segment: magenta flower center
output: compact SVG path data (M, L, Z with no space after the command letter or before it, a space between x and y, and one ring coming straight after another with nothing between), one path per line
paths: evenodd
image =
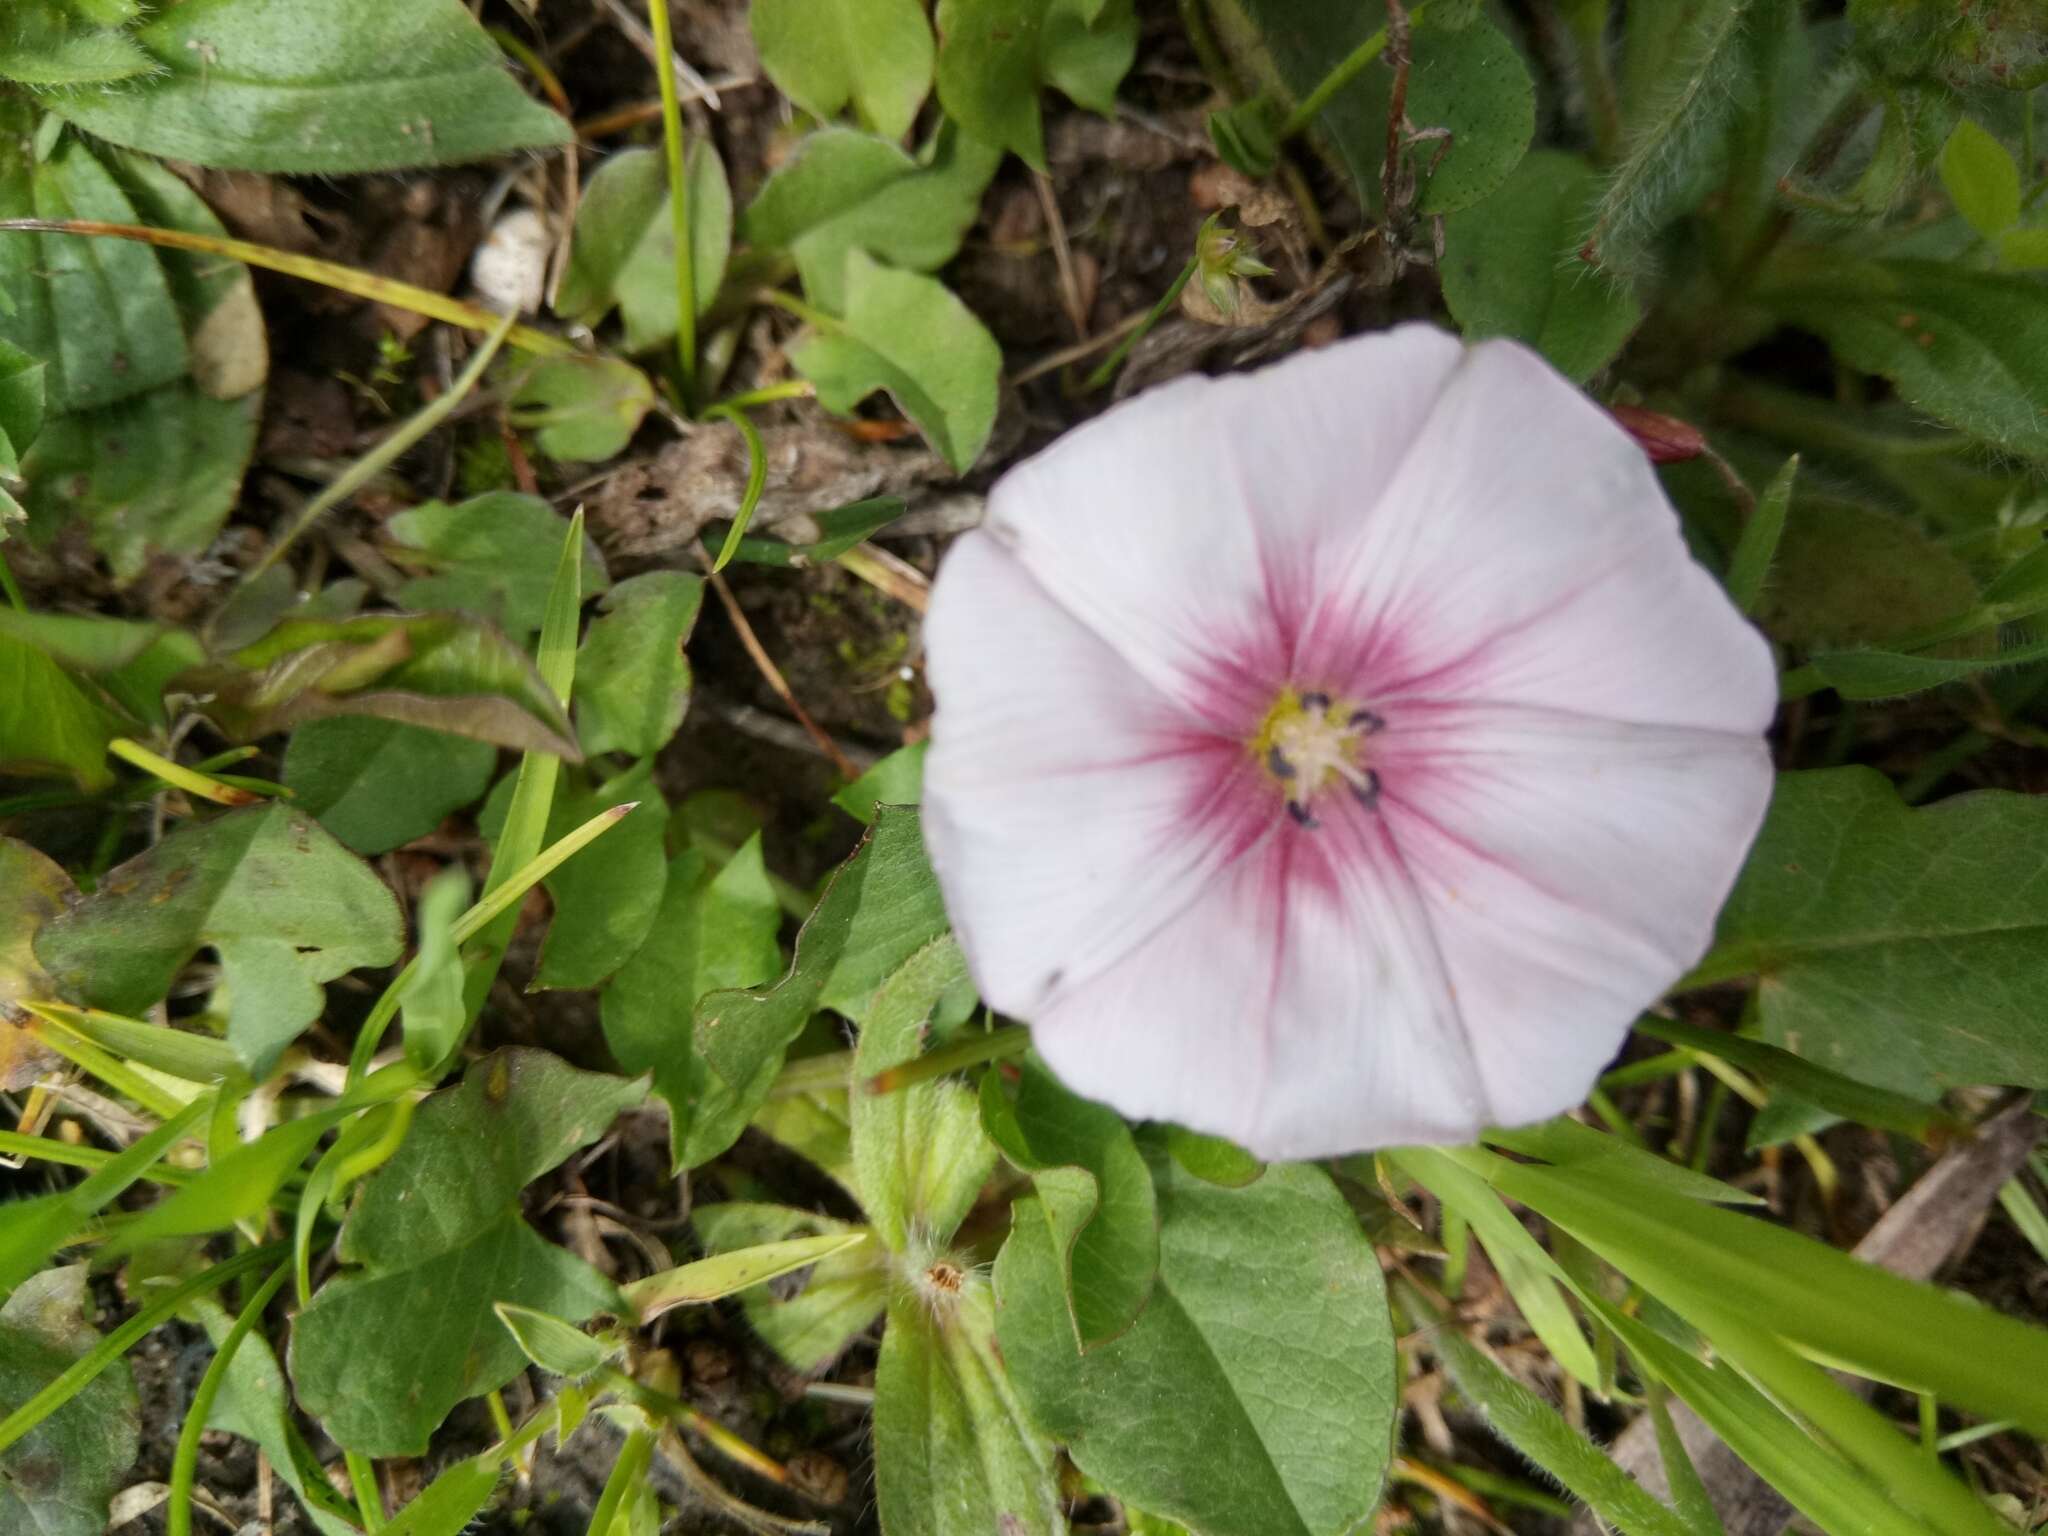
M1381 777L1368 758L1367 739L1384 727L1384 719L1370 708L1317 689L1301 693L1289 688L1282 691L1249 746L1283 792L1286 813L1302 828L1313 829L1320 825L1310 806L1317 797L1329 792L1347 793L1368 810L1377 809Z

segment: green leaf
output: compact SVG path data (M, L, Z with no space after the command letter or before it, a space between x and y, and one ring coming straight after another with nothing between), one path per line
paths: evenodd
M0 35L0 76L33 86L68 87L105 85L150 70L154 61L115 27L91 25L92 18L57 0L16 0L6 35Z
M2029 276L1971 270L1950 262L1857 259L1815 249L1784 252L1761 280L1756 298L1788 321L1822 336L1850 366L1889 378L1909 404L2006 452L2036 459L2048 458L2048 294Z
M799 1372L819 1372L882 1314L890 1290L888 1254L878 1243L869 1242L839 1251L814 1264L795 1292L780 1286L757 1287L739 1293L740 1306L749 1325L773 1351ZM828 1217L774 1205L730 1202L698 1207L691 1216L693 1228L708 1253L722 1254L810 1235L837 1235L866 1230Z
M202 946L215 950L227 999L227 1039L257 1079L324 1006L323 984L353 969L391 964L404 942L397 904L377 876L296 808L274 803L235 811L171 833L153 848L107 873L94 893L43 928L36 940L36 957L70 996L116 1013L136 1015L164 999L182 968Z
M1724 580L1730 599L1743 613L1754 615L1758 610L1786 525L1794 483L1799 467L1799 457L1796 453L1787 460L1770 483L1744 527Z
M555 303L559 315L594 327L615 307L621 309L629 351L646 351L674 337L677 326L676 250L663 155L653 149L629 149L609 157L593 176L579 203L569 262ZM731 194L722 163L711 145L700 140L690 146L688 164L693 286L700 315L716 300L729 257L733 219Z
M534 430L541 453L556 461L587 462L609 459L623 451L657 400L652 384L644 373L622 359L575 354L543 359L535 363L510 401L509 419L517 428Z
M983 1132L974 1095L958 1081L922 1081L881 1091L864 1080L914 1059L923 1049L927 1024L943 998L966 981L966 963L956 940L947 932L911 954L875 990L863 1014L854 1065L856 1081L850 1104L853 1163L863 1209L882 1243L895 1252L948 1242L970 1209L996 1161L996 1149Z
M122 721L40 649L0 631L0 770L20 773L69 775L83 791L104 789L114 781L104 753L108 742L124 730Z
M1477 202L1502 184L1526 151L1534 131L1534 86L1515 46L1487 20L1452 26L1433 10L1415 16L1406 116L1418 130L1449 129L1449 141L1425 141L1410 147L1420 185L1419 212L1449 214ZM1223 0L1215 9L1221 37L1250 77L1293 106L1315 91L1336 64L1364 45L1386 20L1382 6L1327 5L1324 0ZM1379 200L1393 73L1384 55L1337 91L1315 121L1368 207ZM1256 106L1231 118L1227 130L1254 156L1264 151L1272 112Z
M294 792L299 808L312 815L341 842L361 855L376 856L431 833L448 815L480 798L488 787L498 752L489 744L433 730L366 716L342 716L308 721L290 735L284 754L283 781Z
M857 248L846 253L846 308L843 320L813 335L790 353L793 365L816 386L819 400L829 410L847 414L874 392L885 390L955 470L964 473L978 457L993 427L998 403L1001 351L984 326L962 302L932 277L883 267Z
M697 1051L691 1024L698 1000L716 991L764 983L779 972L783 959L776 939L783 915L767 878L758 835L749 838L724 868L714 868L699 850L687 849L669 863L660 905L644 942L602 993L601 1016L606 1042L625 1070L652 1073L655 1093L671 1108L671 1153L678 1166L694 1166L721 1152L731 1139L709 1146L727 1131L724 1119L700 1128L699 1106L720 1098L720 1088Z
M875 532L902 516L906 505L898 496L879 496L811 515L811 521L818 527L820 538L810 545L797 545L774 539L750 535L740 538L734 558L747 562L788 567L817 566L839 558Z
M1883 651L1815 652L1808 665L1821 682L1849 700L1870 700L1898 697L1942 686L1994 668L2020 665L2048 659L2048 640L2036 639L1971 657L1949 658Z
M413 610L457 610L487 618L514 635L530 635L540 628L567 524L545 501L533 496L501 491L487 493L455 505L432 501L393 516L384 526L395 547L387 551L399 564L426 571L398 589L397 601ZM605 590L608 583L600 555L586 542L582 591L586 599Z
M1121 1497L1213 1536L1338 1536L1367 1520L1380 1499L1398 1406L1394 1343L1377 1258L1345 1201L1322 1171L1303 1165L1275 1166L1248 1188L1226 1191L1183 1173L1170 1160L1153 1155L1160 1211L1160 1270L1152 1301L1129 1333L1078 1357L1065 1319L1058 1259L1046 1223L1019 1205L995 1274L1001 1353L1034 1421L1065 1446L1076 1465Z
M1650 247L1668 224L1696 205L1722 164L1729 134L1761 90L1769 25L1758 15L1772 10L1772 0L1726 0L1691 8L1674 33L1663 68L1631 124L1627 144L1600 197L1586 241L1590 256L1605 268L1634 273L1649 264Z
M1263 1175L1266 1165L1246 1150L1223 1138L1194 1132L1178 1126L1167 1126L1166 1147L1176 1163L1187 1173L1204 1182L1232 1189L1245 1187Z
M579 658L575 708L578 734L586 753L622 752L639 758L659 751L679 728L690 698L693 677L684 649L702 605L703 579L680 571L651 571L619 583L605 596L584 640Z
M0 1454L0 1528L43 1536L100 1536L107 1526L109 1502L127 1477L139 1449L139 1401L127 1362L118 1359L31 1431ZM0 1412L13 1411L50 1383L96 1344L98 1336L80 1314L87 1298L84 1267L47 1272L21 1285L0 1309Z
M967 1532L992 1532L1007 1536L1063 1536L1066 1529L1053 1448L1024 1411L996 1343L988 1281L943 1263L933 1267L943 1278L926 1296L901 1289L892 1297L875 1377L873 1428L879 1515L890 1536L950 1536Z
M1067 1308L1077 1352L1084 1352L1124 1332L1138 1319L1151 1295L1159 1264L1158 1212L1151 1177L1128 1127L1115 1112L1069 1093L1035 1057L1022 1061L1015 1096L1005 1090L1002 1070L991 1067L982 1077L980 1097L982 1125L1012 1164L1034 1175L1035 1213L1050 1224L1053 1249L1061 1266Z
M569 142L570 127L559 115L528 98L505 69L501 53L459 0L355 0L344 17L320 0L192 0L161 11L131 36L151 58L153 73L116 90L66 93L48 98L51 108L94 135L149 154L228 168L291 174L332 175L456 163Z
M832 803L863 823L873 824L879 805L916 805L921 799L923 768L928 742L920 741L890 753L832 797Z
M419 1455L454 1403L502 1385L522 1368L526 1357L491 1308L505 1301L575 1322L621 1306L615 1287L582 1261L545 1243L519 1217L516 1201L525 1185L604 1133L618 1114L642 1101L644 1083L575 1070L541 1052L508 1048L474 1064L459 1087L433 1094L422 1104L398 1153L369 1179L338 1240L338 1254L357 1268L323 1285L295 1322L289 1362L301 1402L344 1447L368 1455Z
M556 801L545 841L552 843L611 806L633 801L636 807L605 837L598 853L579 852L548 876L545 884L555 906L531 988L577 990L599 986L636 955L655 922L664 898L666 807L653 785L650 761L582 795L564 795Z
M1485 1181L1430 1148L1406 1148L1384 1154L1390 1163L1437 1196L1447 1210L1455 1212L1479 1239L1519 1310L1558 1364L1582 1384L1598 1393L1604 1385L1593 1351L1565 1299L1561 1269Z
M296 1319L288 1358L299 1401L343 1448L370 1456L425 1455L432 1434L457 1402L503 1386L525 1367L527 1358L491 1309L496 1302L510 1302L578 1320L618 1306L616 1288L583 1260L540 1239L512 1210L482 1232L409 1264L346 1273L323 1286Z
M1013 151L1041 172L1046 168L1038 95L1043 86L1057 87L1077 104L1106 115L1114 109L1115 91L1134 59L1139 28L1131 0L939 0L936 16L940 39L936 68L937 91L947 114L976 139Z
M773 82L800 107L829 122L852 102L864 124L887 139L901 139L909 130L931 84L935 51L930 27L919 0L754 0L749 15L762 66Z
M0 241L0 288L13 302L0 311L0 337L49 362L44 384L50 416L21 466L32 536L44 541L73 523L85 525L123 583L138 575L153 552L199 555L210 543L234 503L254 441L268 351L247 268L235 263L116 241L47 235L14 235ZM220 235L222 226L189 188L154 163L68 140L38 164L32 148L37 118L25 101L0 102L0 215L93 218Z
M577 1378L589 1377L619 1352L570 1322L542 1311L501 1301L493 1309L531 1362L551 1374Z
M2019 222L2021 211L2021 180L2019 168L2009 151L1975 121L1967 117L1959 121L1944 146L1939 161L1941 179L1958 213L1981 235L1992 240Z
M297 1495L316 1529L324 1536L356 1536L355 1513L333 1490L322 1467L291 1417L289 1385L268 1341L258 1331L246 1336L230 1364L208 1425L249 1440L265 1452L273 1469ZM195 1300L191 1307L217 1347L234 1321L212 1296Z
M407 1059L424 1074L435 1072L459 1044L468 1020L464 1002L464 971L453 927L469 905L470 883L467 871L453 866L433 878L422 892L417 906L418 950L401 997L403 1036Z
M933 138L921 162L886 140L845 129L827 129L807 136L794 157L771 176L744 215L741 231L751 245L788 250L794 256L809 300L836 314L846 306L846 253L856 249L898 268L934 273L956 255L1000 159L1000 151L947 125Z
M20 457L41 430L46 405L46 365L9 342L0 339L0 479L18 478L20 471Z
M1698 1536L1683 1520L1655 1500L1597 1446L1569 1424L1557 1410L1509 1374L1449 1324L1432 1330L1431 1343L1455 1388L1483 1413L1493 1431L1580 1499L1608 1525L1625 1536Z
M1764 1199L1566 1117L1514 1129L1489 1129L1481 1139L1488 1145L1502 1147L1555 1165L1590 1169L1618 1187L1636 1186L1649 1195L1678 1197L1730 1205L1762 1205ZM1666 1022L1645 1020L1639 1027L1653 1038L1659 1038L1651 1026ZM1720 1040L1732 1038L1707 1031L1698 1032Z
M643 1325L676 1306L705 1304L773 1282L868 1242L866 1230L856 1229L778 1240L721 1253L645 1277L624 1288L621 1293L634 1318Z
M1597 174L1582 158L1551 149L1529 153L1498 191L1445 220L1445 257L1441 268L1445 300L1468 339L1502 335L1528 342L1571 379L1582 380L1610 361L1641 320L1641 308L1631 290L1576 260L1577 246Z
M1924 630L1977 605L1979 588L1966 563L1908 519L1876 508L1801 496L1789 511L1758 609L1771 636L1793 645L1821 649L1880 642Z
M831 1008L858 1022L865 1020L880 988L891 976L949 928L937 886L926 859L915 810L884 807L860 848L836 873L798 937L794 961L787 975L774 985L751 991L717 991L699 1000L694 1045L708 1072L685 1133L692 1167L730 1146L766 1099L789 1046L819 1008Z
M238 499L245 469L256 445L261 399L257 393L226 401L211 398L190 381L180 381L106 407L52 417L24 462L31 533L40 539L72 525L87 527L118 581L131 582L143 572L153 552L198 555L212 542ZM0 239L0 253L21 238Z
M499 745L576 758L563 700L545 683L528 654L496 628L462 614L373 614L341 619L288 618L262 640L192 675L192 687L207 694L206 710L226 732L246 740L330 716L361 715L424 726Z
M216 1232L266 1213L273 1196L322 1138L352 1111L332 1108L275 1125L255 1141L235 1145L211 1162L205 1172L125 1224L101 1251L109 1257L126 1255L155 1240Z
M1744 872L1722 913L1715 946L1690 979L1693 983L1756 975L1765 1038L1858 1081L1928 1098L1950 1086L1988 1082L2048 1087L2048 1033L2036 1001L2047 982L2048 801L2004 791L1977 791L1917 811L1906 808L1883 777L1866 767L1781 774L1774 802Z

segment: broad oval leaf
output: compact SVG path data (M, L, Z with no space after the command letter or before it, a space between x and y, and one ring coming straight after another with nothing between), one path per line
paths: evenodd
M297 174L344 174L452 163L569 142L570 126L556 113L529 98L511 77L496 46L459 0L354 0L344 9L319 0L190 0L161 10L131 36L150 59L152 73L110 90L71 92L49 97L51 108L101 138L150 154L227 168Z
M586 325L596 326L616 306L622 313L628 351L645 351L675 336L678 306L674 232L663 156L655 150L635 148L615 153L598 168L579 203L568 265L556 301L557 313ZM729 256L733 224L732 198L723 165L712 145L700 140L690 147L687 162L693 291L700 314L717 298Z
M138 1451L140 1410L132 1375L125 1359L119 1359L0 1455L0 1529L44 1536L100 1536L107 1526L109 1502L127 1475ZM46 1271L20 1286L0 1309L0 1413L13 1411L51 1382L97 1342L97 1334L79 1313L86 1300L84 1267Z
M828 122L851 102L865 125L887 138L900 139L910 128L931 84L935 46L921 0L752 0L750 20L763 67L779 89L812 115Z
M1399 1405L1393 1336L1377 1258L1345 1201L1323 1172L1305 1165L1275 1166L1246 1189L1224 1190L1187 1175L1155 1149L1151 1158L1161 1216L1159 1277L1152 1300L1131 1331L1082 1356L1074 1348L1048 1225L1020 1207L995 1271L1001 1353L1034 1421L1065 1446L1076 1464L1121 1497L1213 1536L1338 1536L1366 1522L1379 1500Z
M1115 91L1134 59L1139 28L1132 0L940 0L935 14L940 37L936 69L937 91L947 114L978 140L1015 152L1040 172L1046 168L1039 93L1044 86L1057 87L1078 105L1106 114L1114 109Z
M432 832L449 814L479 799L488 787L498 751L490 743L371 716L338 716L308 721L290 734L284 753L283 782L296 793L298 805L355 852L372 857Z
M285 1047L324 1007L323 984L353 969L389 965L403 948L398 906L383 882L304 813L281 803L237 810L173 832L150 850L108 872L92 895L44 926L35 939L36 957L68 996L116 1013L138 1015L163 999L180 971L202 946L215 950L228 994L228 1040L259 1081Z

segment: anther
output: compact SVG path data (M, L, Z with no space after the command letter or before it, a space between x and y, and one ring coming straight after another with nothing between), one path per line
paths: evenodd
M1373 710L1361 708L1353 712L1347 722L1349 728L1362 734L1368 735L1376 733L1385 727L1385 719Z
M1286 802L1288 814L1296 823L1305 829L1313 830L1319 827L1319 822L1302 802L1289 798Z
M1327 711L1331 703L1330 694L1317 691L1303 694L1301 698L1302 707L1307 710L1318 712Z
M1347 778L1352 794L1362 806L1369 810L1376 810L1382 788L1378 771L1367 768L1355 779Z
M1295 777L1297 771L1278 745L1274 745L1269 748L1267 763L1270 771L1278 778L1289 779Z

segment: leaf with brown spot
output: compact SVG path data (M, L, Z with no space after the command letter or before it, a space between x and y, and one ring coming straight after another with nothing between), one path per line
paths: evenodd
M57 986L35 958L32 945L37 932L76 898L76 889L63 869L28 844L0 836L0 1092L21 1091L60 1059L40 1044L25 1026L30 1018L20 1006L24 1001L54 997Z

